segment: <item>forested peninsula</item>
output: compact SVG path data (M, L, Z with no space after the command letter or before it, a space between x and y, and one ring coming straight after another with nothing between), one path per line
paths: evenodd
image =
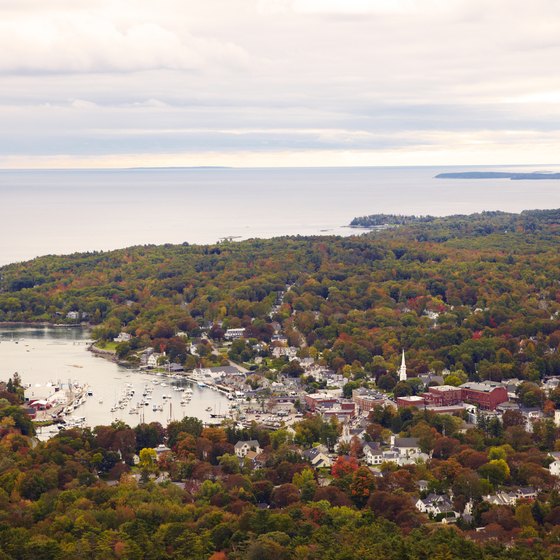
M280 390L288 382L298 389L297 422L272 428L257 420L243 426L230 418L212 427L191 416L164 426L156 422L132 428L120 420L109 426L67 429L41 443L25 410L23 380L14 375L0 389L0 560L149 559L349 560L354 558L408 560L552 560L560 555L560 520L558 418L560 399L560 209L512 214L497 212L429 219L395 218L392 227L353 237L289 237L198 245L137 246L115 251L46 256L0 268L0 321L90 325L99 344L108 346L120 359L136 365L146 348L158 349L169 363L200 370L233 362L242 366L263 407L291 398ZM329 399L343 410L359 410L348 424L332 413ZM428 405L454 395L461 401L448 408ZM496 391L504 395L499 404L479 398ZM227 332L241 335L225 343ZM330 381L341 389L337 398Z
M131 338L117 346L119 357L131 357L137 349L149 346L168 348L173 359L191 366L194 362L176 332L197 338L205 328L218 338L227 329L245 327L248 337L269 342L278 324L291 344L302 345L336 371L362 370L378 374L396 367L401 349L406 347L410 369L415 373L444 368L459 369L471 376L487 377L491 369L495 379L510 376L529 378L560 372L558 356L546 350L556 346L560 292L558 281L560 210L513 213L490 212L469 216L407 220L405 225L360 237L293 237L220 243L209 246L187 245L140 246L114 251L43 257L0 268L0 321L74 324L82 319L94 327L95 338L110 341L125 331ZM529 360L515 349L531 340L539 359ZM436 326L428 313L438 313ZM495 360L499 352L512 358Z

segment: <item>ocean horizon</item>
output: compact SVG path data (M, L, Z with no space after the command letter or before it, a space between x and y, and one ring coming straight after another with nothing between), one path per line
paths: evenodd
M356 235L359 230L348 227L353 217L377 213L407 214L440 216L498 210L512 212L560 207L560 182L556 180L514 181L507 179L434 179L438 173L474 169L482 171L502 170L551 171L560 169L555 165L519 165L475 166L460 166L259 168L208 167L173 167L110 169L26 169L0 170L0 192L3 202L0 214L0 265L45 255L115 249L140 244L184 243L206 244L230 237L234 239L266 238L290 235Z

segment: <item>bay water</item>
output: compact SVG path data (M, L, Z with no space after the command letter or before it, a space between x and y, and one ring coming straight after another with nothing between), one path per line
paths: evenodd
M353 217L376 213L431 215L465 214L485 210L521 211L527 209L560 207L560 180L512 181L508 179L466 180L433 178L438 173L454 171L558 171L555 166L502 166L498 167L410 167L235 169L227 168L180 168L92 170L0 170L0 265L25 260L41 255L112 249L141 244L182 243L214 243L221 238L267 238L286 235L355 234L361 232L347 227Z
M200 387L196 384L189 384L193 392L190 402L181 406L181 392L173 390L172 383L179 381L120 366L88 351L87 347L90 342L87 330L78 328L0 327L0 379L5 381L17 371L24 384L31 384L30 391L38 396L43 394L46 384L62 385L65 391L70 385L88 386L92 394L67 419L71 420L78 417L86 417L86 426L106 425L116 420L121 420L134 427L142 420L146 422L156 421L165 426L170 419L179 420L185 416L194 416L206 422L212 422L211 414L226 414L230 403L223 394L205 387ZM152 388L152 397L149 406L142 406L142 414L130 414L129 410L141 400L146 386ZM124 394L132 388L134 396L127 407L110 412ZM163 404L163 411L153 411L153 404Z

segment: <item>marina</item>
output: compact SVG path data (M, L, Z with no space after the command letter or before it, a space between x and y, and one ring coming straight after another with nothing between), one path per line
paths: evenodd
M186 416L194 416L207 423L216 423L215 411L230 411L230 403L226 395L203 384L188 381L180 374L169 375L129 369L88 352L87 347L91 343L88 330L73 328L0 327L0 376L7 379L17 371L24 385L30 385L26 394L49 401L38 414L45 419L62 418L66 427L106 425L118 419L132 426L145 422L158 421L164 426L171 420L179 420ZM58 433L58 428L54 426L43 429L48 434Z

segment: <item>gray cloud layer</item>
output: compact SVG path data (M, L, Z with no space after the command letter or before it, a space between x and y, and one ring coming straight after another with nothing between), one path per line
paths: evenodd
M215 0L203 3L186 0L126 0L97 2L22 0L17 3L0 1L0 119L0 162L8 166L108 164L299 164L490 163L553 162L559 146L560 78L555 68L560 56L560 3L550 0L491 0Z

